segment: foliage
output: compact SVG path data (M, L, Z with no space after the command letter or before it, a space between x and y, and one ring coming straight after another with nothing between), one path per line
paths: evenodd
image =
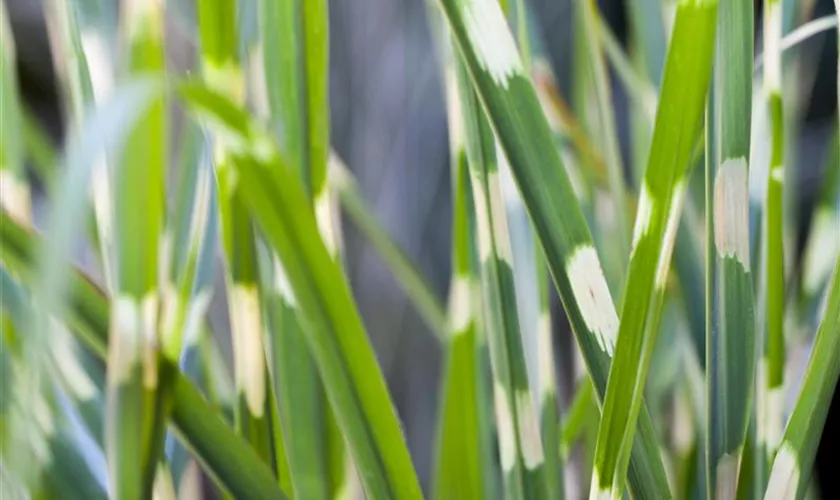
M791 250L788 171L798 166L784 130L801 119L782 77L786 50L838 23L823 17L783 37L788 0L768 0L764 11L762 57L754 61L754 4L748 0L677 0L669 17L658 0L631 2L632 51L626 54L591 0L576 0L574 95L560 93L526 1L442 0L427 3L448 115L452 206L451 278L447 301L439 298L418 268L388 234L330 141L328 1L324 0L199 0L190 34L199 48L196 70L182 74L166 66L165 17L183 15L172 0L121 0L119 20L110 21L108 0L44 0L68 130L61 147L53 147L21 97L8 13L0 4L0 489L14 498L204 498L209 493L199 480L204 475L217 493L235 498L548 498L609 498L718 498L803 498L809 490L813 462L840 369L840 162L836 124L802 257ZM354 296L344 258L343 215L369 240L439 342L444 354L431 485L421 485L402 423ZM632 156L622 156L609 69L631 98ZM558 329L564 318L572 331L579 370L557 365ZM231 321L219 332L206 320L213 293L225 296ZM71 249L81 246L96 256L94 268L81 270ZM810 352L801 381L790 352L804 345ZM223 260L224 290L214 290L215 256ZM221 358L220 338L232 343L232 367ZM549 306L555 292L565 314L553 315ZM32 217L40 206L47 207L44 223ZM183 111L185 121L172 120L171 108Z

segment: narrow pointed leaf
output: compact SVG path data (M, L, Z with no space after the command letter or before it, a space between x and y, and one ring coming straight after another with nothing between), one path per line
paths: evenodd
M678 3L670 47L666 61L660 99L649 159L642 184L633 236L633 246L625 288L615 359L610 371L608 387L599 428L595 462L590 493L591 498L620 498L622 493L647 375L658 333L661 308L668 279L672 249L675 241L688 180L686 175L702 120L707 90L711 75L717 15L717 2L713 0L683 0Z

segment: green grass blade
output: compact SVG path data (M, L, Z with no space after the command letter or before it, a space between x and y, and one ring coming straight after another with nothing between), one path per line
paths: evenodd
M706 162L706 212L713 223L707 225L707 277L708 295L706 299L707 331L707 404L706 463L707 498L735 498L742 452L752 404L755 345L754 306L749 246L748 179L752 93L753 6L751 1L725 2L720 8L714 86L710 102L709 127L714 127L711 153Z
M213 136L213 157L216 168L218 197L223 246L226 259L226 284L234 358L234 366L237 400L235 415L236 430L247 439L268 463L272 462L270 418L267 414L269 387L264 345L264 329L262 313L262 294L258 284L259 276L255 235L252 221L242 200L234 194L236 181L232 176L233 171L228 165L233 146L226 136ZM237 3L232 0L201 0L197 6L201 47L201 65L204 79L210 87L225 95L240 106L245 103L245 82L238 52L239 45Z
M115 268L109 347L105 440L109 474L114 495L119 498L136 499L146 498L151 492L163 442L165 426L168 373L158 367L158 311L160 300L158 285L160 245L165 215L164 186L166 147L165 102L158 96L140 117L123 150L119 167L114 170L114 196L112 218L114 222ZM164 13L162 4L128 0L123 3L122 31L125 37L126 77L153 74L164 70L163 28Z
M441 4L476 91L509 161L513 175L522 197L584 358L600 396L604 395L618 320L586 222L577 204L577 198L558 154L552 133L530 80L522 71L522 65L500 9L494 2L482 0L441 0ZM638 497L669 498L667 481L651 423L646 413L640 421L640 434L630 473L631 488Z
M598 435L595 464L590 492L591 498L620 498L642 398L644 385L659 329L659 318L687 182L686 174L702 120L707 88L711 75L717 7L717 1L682 0L678 5L672 38L666 62L661 95L648 165L646 169L634 229L633 246L626 285L614 364L611 369Z
M558 375L563 371L557 369L554 353L553 335L554 325L550 304L552 286L544 254L527 218L527 213L521 199L517 195L518 209L522 214L519 223L526 226L529 239L527 247L529 254L520 257L532 257L523 259L525 263L533 267L534 287L538 298L536 306L530 309L534 314L533 340L537 351L536 374L537 382L536 386L541 435L545 452L545 474L549 498L561 500L565 497L564 457L555 451L561 449L561 431L559 406ZM540 43L532 43L533 60L539 62L544 60L545 55ZM511 190L515 192L517 186L511 185ZM510 165L504 165L509 171Z
M282 2L264 1L260 3L262 65L265 76L264 88L268 89L264 107L268 107L271 124L282 131L279 138L286 156L297 171L312 198L321 236L335 258L339 258L339 244L334 210L335 204L326 178L329 149L329 120L327 92L328 51L327 6L325 0L299 2ZM283 317L274 317L272 343L275 390L279 399L293 481L297 495L312 499L333 497L345 487L347 468L343 438L333 432L335 421L308 350L294 298L285 288L274 286L271 293L275 306L272 311ZM274 284L283 284L286 280L280 261L274 256Z
M543 444L544 466L543 476L546 483L546 497L552 499L564 498L564 490L562 459L558 453L545 453L545 450L559 450L559 419L557 385L552 340L552 320L549 307L550 284L544 258L530 224L524 204L513 180L506 158L503 154L498 156L498 173L509 235L512 256L511 269L516 268L520 271L514 274L513 285L516 291L516 303L522 335L524 359L529 377L532 398L537 408L541 439ZM532 61L544 62L545 56L530 15L523 0L512 3L511 16L516 26L516 36L525 71L533 73ZM473 96L470 103L473 109L464 112L476 113L481 112L479 102ZM461 77L468 87L468 76L461 67ZM451 113L461 113L460 107ZM464 117L454 118L463 121Z
M561 428L560 421L558 385L555 376L556 370L554 353L552 320L549 297L550 283L541 250L537 249L537 265L539 293L540 297L539 305L540 311L538 319L537 336L540 406L540 428L545 450L549 450L545 455L545 472L549 498L560 500L565 499L564 456L556 451L561 449Z
M576 385L574 395L569 405L562 423L561 433L560 454L567 458L572 448L583 436L586 420L588 416L590 407L597 405L594 392L594 388L591 379L583 375Z
M453 221L452 238L452 274L449 293L449 327L450 331L442 376L433 485L433 498L440 499L450 498L479 499L486 497L481 459L479 409L477 379L480 375L477 360L479 353L476 338L478 308L472 296L475 278L472 272L470 248L469 201L469 180L460 119L457 115L459 104L454 76L450 74L447 80L447 95L452 171Z
M491 406L480 406L485 403L483 361L479 338L481 303L473 238L474 219L460 98L454 66L451 62L453 48L440 15L432 3L427 3L427 18L432 26L433 35L440 57L446 64L442 69L444 76L442 80L446 93L452 198L453 203L452 220L451 274L448 307L448 336L444 339L446 351L439 396L440 405L437 422L432 493L433 498L486 498L495 492L489 485L496 475L485 447Z
M460 60L454 61L466 141L466 147L476 218L481 281L493 379L493 394L501 464L504 480L506 498L545 498L547 494L544 472L544 455L539 429L539 421L533 405L517 308L511 244L499 173L500 152L496 152L496 141L469 82L467 73Z
M421 493L391 400L340 266L331 256L318 231L314 212L298 176L282 159L274 148L269 137L241 110L223 96L200 86L188 85L180 93L193 111L207 119L207 124L237 143L237 154L230 156L237 180L237 191L248 196L241 196L281 260L287 273L288 283L304 323L303 330L342 430L350 448L367 494L372 497L417 498ZM249 155L246 150L252 150L257 156Z
M786 287L784 245L784 234L787 228L784 213L785 154L784 117L782 97L782 59L780 49L782 30L783 5L781 0L769 0L764 9L764 92L770 125L770 162L767 180L762 233L764 237L763 267L766 295L764 303L765 321L765 333L758 371L757 408L758 413L757 444L760 450L758 466L766 469L772 461L784 425L782 404L784 385L785 343L784 330L784 319ZM767 475L761 473L758 484L766 484Z
M818 329L799 395L775 456L765 496L765 500L782 499L801 499L805 496L823 429L831 402L831 397L840 376L840 359L837 355L840 350L840 259L835 266L832 280L825 299L823 319Z
M173 378L173 405L171 415L171 425L188 449L194 454L208 473L229 492L237 498L284 499L271 472L248 445L238 438L208 404L202 395L186 377L177 372ZM78 272L68 275L69 297L63 315L78 341L103 363L106 359L110 319L109 303L102 290ZM0 211L0 258L4 265L23 276L24 282L32 282L38 277L37 250L46 241L35 235L4 211Z
M652 82L660 80L662 62L658 63L658 70L654 73L649 69L647 74L643 73L644 68L637 69L624 53L618 41L605 21L601 19L599 25L602 42L606 53L616 73L633 100L637 109L631 117L632 123L631 129L633 153L633 167L634 177L641 177L647 161L652 129L654 124L658 98L657 89ZM702 244L700 240L702 236L696 229L697 210L693 197L689 197L686 202L676 239L674 253L674 266L680 285L696 350L701 362L705 366L705 348L706 326L704 311L692 305L704 302L705 294L704 268L698 250ZM664 58L665 48L644 56L637 53L636 65L642 65L646 57L655 60ZM643 24L647 29L655 31L662 28L653 20ZM653 49L653 44L644 46L649 50ZM636 8L645 2L633 3ZM652 4L647 4L647 8L657 8ZM657 9L654 13L661 17L661 12ZM696 156L702 151L698 148Z
M805 496L823 429L829 409L831 398L840 377L840 359L836 354L840 349L840 259L836 259L833 274L822 306L823 318L818 329L798 397L773 461L764 500L785 499L800 499ZM835 0L835 11L840 17L840 0ZM840 54L838 56L838 75L840 75ZM836 93L840 99L840 82ZM840 125L840 114L838 114L838 125ZM837 156L832 159L837 163Z

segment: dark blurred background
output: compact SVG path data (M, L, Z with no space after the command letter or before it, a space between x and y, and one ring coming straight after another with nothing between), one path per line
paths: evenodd
M428 28L426 3L419 0L335 0L330 4L332 141L335 149L353 170L365 194L385 228L416 263L442 298L446 296L450 264L450 195L446 119L438 66ZM345 220L348 270L358 303L379 356L404 425L421 481L428 484L433 447L441 353L436 341L372 249ZM836 120L836 38L832 30L804 44L797 54L807 54L817 70L812 82L806 82L805 122L800 131L797 168L801 220L806 221L820 176L827 136ZM40 0L5 0L9 9L19 54L19 76L26 101L58 141L63 130ZM530 0L562 91L569 89L572 51L572 0ZM837 448L830 450L826 443L837 442L840 425L840 399L836 396L818 460L824 498L834 498L839 489L828 481L829 464L836 474ZM620 40L626 43L629 32L623 0L601 0L601 10ZM613 81L613 94L624 155L629 155L627 99L622 87ZM171 59L176 66L189 66L194 45L174 28ZM570 337L566 326L558 321L555 344L564 370L571 374ZM833 13L832 0L814 0L813 17ZM760 2L756 2L757 50L760 46ZM214 307L217 325L225 322L225 307ZM563 315L555 300L556 317Z

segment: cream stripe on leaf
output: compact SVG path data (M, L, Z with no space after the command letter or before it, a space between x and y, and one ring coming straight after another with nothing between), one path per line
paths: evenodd
M505 154L562 301L599 397L605 393L611 357L604 350L602 336L591 330L583 316L568 275L568 262L579 247L592 247L592 238L559 153L551 130L530 79L519 70L522 66L508 28L500 29L494 35L475 36L476 32L487 34L487 30L476 30L473 11L477 2L483 10L499 10L485 16L502 16L500 6L488 0L439 0L460 54L470 74L470 79ZM645 412L639 422L641 437L633 453L634 466L630 470L629 479L634 495L646 498L669 498L667 479L649 415ZM492 74L488 69L487 53L506 54L503 65L494 61ZM598 269L591 269L586 272L596 275L599 282L605 280ZM588 318L589 323L601 325L602 319ZM609 317L616 315L613 307Z
M703 117L707 90L711 75L717 15L717 2L713 0L682 0L678 4L664 73L660 100L653 135L653 140L643 182L650 196L650 217L646 232L639 237L629 264L613 365L611 369L598 434L590 498L621 498L648 371L659 330L660 315L671 257L686 188L686 174Z

